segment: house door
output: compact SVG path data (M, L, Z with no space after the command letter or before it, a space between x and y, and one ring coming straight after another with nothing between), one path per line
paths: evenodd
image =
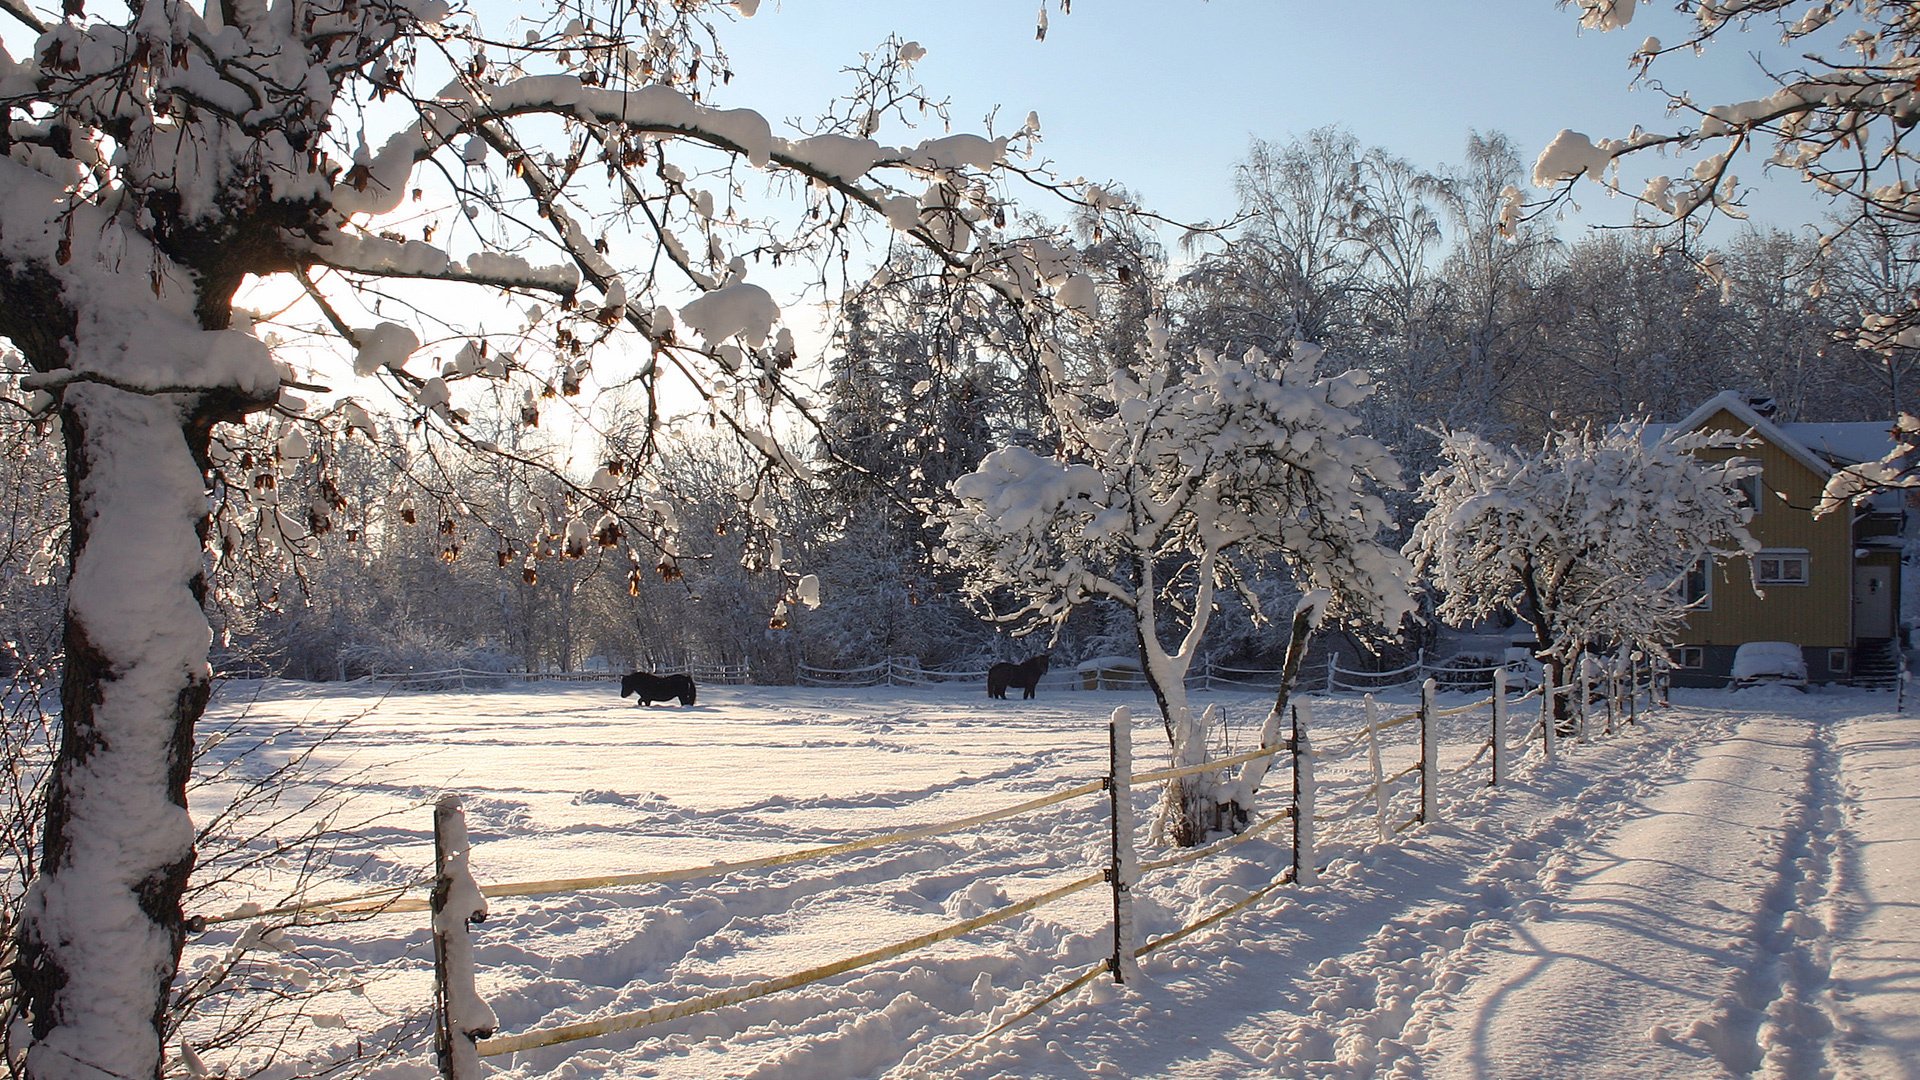
M1855 566L1853 573L1853 626L1856 639L1893 637L1895 632L1892 573L1889 567Z

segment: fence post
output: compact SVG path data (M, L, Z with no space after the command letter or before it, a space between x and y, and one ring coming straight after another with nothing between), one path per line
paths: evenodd
M1415 671L1416 679L1422 679L1426 677L1426 670L1427 666L1424 646L1417 648Z
M1317 882L1314 824L1316 793L1308 722L1303 721L1300 703L1293 703L1292 708L1293 734L1292 744L1293 770L1293 818L1294 832L1293 861L1295 884L1310 885Z
M1131 732L1132 714L1129 706L1115 707L1110 720L1110 771L1106 786L1109 792L1111 829L1110 862L1105 875L1111 886L1113 911L1113 953L1107 963L1116 984L1138 980L1131 888L1138 876L1134 844L1134 828L1131 785Z
M1330 695L1338 691L1337 677L1339 672L1337 661L1337 650L1329 647L1328 654L1328 660L1327 693Z
M479 1080L481 1073L475 1041L491 1035L497 1026L496 1016L477 992L469 925L485 920L486 903L470 873L470 846L460 797L451 794L440 797L434 811L435 863L436 876L431 895L432 923L435 964L435 1046L440 1075L447 1080Z
M1370 778L1375 802L1377 837L1380 842L1384 843L1392 839L1387 814L1387 793L1385 787L1384 772L1377 733L1378 713L1377 701L1371 692L1363 697L1363 713L1368 742Z
M1587 673L1586 653L1582 650L1576 654L1574 686L1577 724L1577 742L1584 744L1589 741L1589 709L1591 689Z
M1637 724L1637 701L1640 691L1639 675L1641 654L1636 650L1628 655L1628 693L1626 698L1627 708L1627 724L1631 726Z
M1506 764L1504 734L1506 729L1508 673L1504 667L1499 667L1493 672L1492 709L1491 775L1490 786L1498 787L1505 779Z
M1555 714L1555 707L1561 693L1561 688L1554 686L1552 678L1552 668L1543 668L1543 674L1541 718L1543 733L1543 754L1545 762L1551 766L1556 762L1558 745L1557 718Z
M1436 722L1434 698L1437 687L1437 679L1430 677L1423 681L1421 688L1420 729L1421 822L1428 825L1438 821L1438 801L1437 734L1434 729Z
M1620 682L1616 663L1611 657L1606 663L1603 680L1606 710L1603 733L1610 737L1616 733L1617 703Z

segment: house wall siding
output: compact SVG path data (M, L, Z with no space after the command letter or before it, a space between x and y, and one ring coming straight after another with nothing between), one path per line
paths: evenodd
M1758 445L1736 450L1700 450L1701 456L1717 460L1733 457L1757 458L1763 469L1762 505L1748 528L1763 549L1798 549L1808 552L1807 585L1764 585L1764 596L1754 594L1747 557L1718 560L1713 574L1711 610L1693 612L1681 640L1687 644L1706 646L1732 645L1755 640L1789 641L1806 647L1839 648L1851 645L1853 544L1851 515L1841 511L1815 520L1810 510L1817 502L1825 481L1791 454L1763 440ZM1748 426L1727 412L1719 412L1700 425L1702 430L1745 434Z

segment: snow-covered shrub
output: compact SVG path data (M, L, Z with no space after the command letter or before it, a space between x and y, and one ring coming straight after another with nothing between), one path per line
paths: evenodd
M1564 668L1581 649L1663 656L1692 606L1680 589L1687 574L1700 560L1758 549L1745 527L1750 517L1737 483L1758 468L1739 459L1714 462L1694 452L1732 445L1724 436L1692 434L1652 441L1638 422L1598 432L1590 428L1559 433L1536 452L1501 448L1468 433L1447 433L1441 444L1444 466L1425 477L1420 494L1430 507L1404 549L1440 595L1437 615L1459 626L1507 613L1531 623L1555 685L1565 685Z

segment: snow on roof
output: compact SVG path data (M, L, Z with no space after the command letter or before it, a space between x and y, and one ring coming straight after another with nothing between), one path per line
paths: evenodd
M1890 421L1776 424L1757 413L1740 392L1728 390L1717 393L1676 424L1647 424L1643 438L1654 442L1672 435L1696 430L1718 412L1725 411L1751 428L1756 435L1784 451L1823 478L1831 474L1837 466L1880 460L1896 448Z
M1136 657L1120 655L1110 655L1089 659L1078 664L1075 671L1090 672L1104 670L1141 670L1140 660Z
M1781 429L1821 456L1839 464L1854 464L1880 460L1897 448L1892 435L1892 424L1888 421L1867 422L1797 423L1778 425Z

